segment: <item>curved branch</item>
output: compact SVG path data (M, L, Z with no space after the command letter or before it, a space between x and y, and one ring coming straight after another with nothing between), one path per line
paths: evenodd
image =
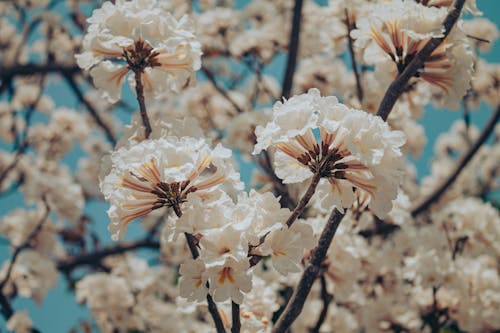
M141 77L142 75L142 70L137 70L135 71L134 72L135 76L136 90L137 100L139 104L140 109L140 113L144 127L145 127L145 138L148 139L152 131L152 130L147 112L145 104L144 95L144 90Z
M321 266L325 258L330 245L340 223L344 216L344 214L339 212L337 209L334 209L331 214L322 232L317 245L313 251L311 259L303 273L298 285L294 290L293 294L284 311L280 316L272 331L274 333L284 333L293 323L302 311L305 301L311 290L313 284L321 271Z
M319 333L322 325L327 317L328 311L330 304L333 299L333 295L329 293L328 292L327 287L327 283L326 279L324 275L320 276L321 290L322 309L318 317L318 319L314 327L310 329L310 333Z
M282 97L286 98L290 97L296 65L299 43L300 30L301 20L301 16L303 4L303 0L295 0L295 4L293 12L292 24L289 45L289 49L286 68L282 86Z
M412 60L406 67L402 73L393 81L387 90L380 105L377 113L382 119L386 120L391 112L393 107L397 100L403 92L409 80L423 67L424 63L432 53L446 38L450 32L460 16L461 11L466 0L456 0L453 10L448 14L443 24L444 28L444 32L442 37L436 37L429 40L425 45L415 56Z
M296 219L302 214L306 206L314 194L318 184L321 178L321 174L318 170L314 175L306 191L293 211L290 217L287 219L286 224L289 228L293 224Z
M202 66L202 71L210 82L211 82L214 88L231 104L238 113L242 113L243 111L240 107L231 97L226 90L219 85L216 80L215 76L206 66Z
M467 165L471 161L475 154L484 143L493 131L500 116L500 107L499 105L492 115L476 142L468 150L459 161L451 173L442 183L437 189L419 203L415 205L411 212L414 217L426 210L432 203L436 202L441 195L449 188Z
M4 278L0 283L0 294L3 288L10 278L11 273L16 261L18 257L22 251L29 247L29 245L34 238L38 235L48 217L50 210L45 203L45 212L40 220L35 227L31 232L23 243L19 246L15 248Z
M355 76L356 86L356 91L359 102L362 103L364 95L363 89L361 83L360 75L359 73L355 55L352 36L351 38L350 33L355 27L354 22L350 22L349 13L346 6L345 11L346 21L345 21L347 28L347 33L348 47L351 61L351 65L353 72Z
M16 76L28 76L40 74L60 73L62 74L73 75L78 73L81 71L80 68L75 65L68 65L53 63L45 64L41 64L29 63L27 64L11 66L0 66L0 81L6 81Z
M57 263L57 268L63 272L69 272L78 267L88 265L98 265L102 260L108 256L125 253L134 250L143 248L158 249L160 248L160 243L149 238L145 238L137 241L125 242L103 248L94 252L89 253L73 257L69 259L61 260Z
M116 140L111 130L104 121L103 121L98 112L94 107L85 97L83 93L77 84L73 76L63 72L63 75L72 90L77 97L80 102L84 104L88 111L99 127L101 127L105 134L108 140L115 146L116 144Z

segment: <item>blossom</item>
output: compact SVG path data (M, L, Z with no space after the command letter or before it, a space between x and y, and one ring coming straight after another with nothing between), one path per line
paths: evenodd
M188 200L190 194L205 196L219 185L225 183L230 183L240 190L242 185L239 180L239 174L235 172L230 160L231 152L219 144L212 150L203 139L167 137L163 138L143 141L133 147L123 147L112 153L111 158L111 171L100 183L101 190L106 198L111 204L108 212L111 222L109 229L113 235L113 240L124 236L128 224L135 219L147 215L152 211L164 207L172 208L178 216L182 216L181 205Z
M177 92L194 81L194 72L200 68L201 46L194 35L192 22L185 16L178 20L160 6L157 0L139 0L125 1L121 0L115 3L105 2L102 7L94 11L92 16L88 20L90 25L83 41L83 53L76 55L78 65L85 70L89 70L95 84L110 102L116 102L120 97L122 84L129 71L142 73L142 83L147 93L151 91L156 98L170 91Z
M56 268L53 261L33 250L25 250L20 253L12 268L9 279L4 287L3 292L9 295L15 293L21 296L26 297L33 298L37 304L40 304L48 291L56 286L58 275ZM10 265L10 261L6 261L0 271L0 280L4 280Z
M360 18L357 23L358 29L352 31L351 36L356 40L355 45L358 50L363 51L364 61L368 64L376 66L376 72L380 80L391 82L398 73L402 73L415 56L426 44L431 38L443 36L444 29L442 24L447 14L446 8L427 7L417 3L395 0L374 5L368 16ZM438 105L455 110L460 106L460 101L469 88L473 62L473 55L465 35L459 26L456 26L445 39L431 54L424 62L423 68L418 71L417 77L430 84L434 91L444 96L438 98Z
M114 276L103 273L97 273L95 274L88 275L76 283L76 298L79 303L86 302L90 309L108 309L108 311L118 308L126 308L131 307L134 303L134 298L125 278Z
M222 264L215 265L207 268L203 275L204 279L209 282L210 293L216 302L221 302L230 299L240 305L243 301L243 293L251 291L252 285L252 279L247 270L249 266L248 258L237 260L232 257L228 257Z
M270 255L273 267L282 275L286 275L289 273L294 273L302 271L300 265L305 251L311 249L314 245L313 231L311 227L303 222L298 221L289 228L285 226L278 230L273 231L268 234L263 243L251 252L260 255Z
M180 295L190 301L202 301L205 299L208 292L208 288L206 286L206 282L203 278L203 274L205 270L205 265L202 259L188 259L180 265L179 273L181 277L179 283Z
M370 207L379 217L387 214L391 209L391 200L396 198L398 185L402 175L401 169L402 155L400 148L405 142L403 132L392 131L382 119L359 110L350 109L341 103L334 97L321 97L317 89L310 89L308 93L296 96L284 102L277 102L273 108L273 119L264 127L256 127L257 143L254 150L254 154L272 146L277 149L275 160L276 174L286 183L298 183L316 176L327 180L331 188L325 194L333 205L339 209L350 207L355 197L353 190L368 192L370 199ZM314 135L319 128L319 143Z
M13 314L9 319L6 324L6 328L9 330L13 331L16 333L28 333L32 332L33 323L29 316L27 311L18 311Z

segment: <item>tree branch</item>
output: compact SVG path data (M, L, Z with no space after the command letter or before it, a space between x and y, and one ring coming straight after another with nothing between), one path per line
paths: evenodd
M211 315L215 325L217 333L225 333L226 331L223 322L216 304L211 296L208 292L206 297L208 305L208 309ZM197 246L198 241L195 236L189 233L185 232L185 237L193 259L197 259L199 256L199 252ZM174 209L176 215L180 218L182 215L182 211ZM205 285L209 286L208 281Z
M320 278L321 288L321 299L323 304L322 309L319 316L317 321L314 327L310 329L310 333L319 333L320 329L326 318L328 313L329 306L331 302L333 299L333 295L329 294L327 288L327 284L326 279L323 274Z
M314 194L317 186L321 178L321 174L318 170L314 175L305 193L302 197L289 218L287 219L286 224L289 228L293 224L296 219L302 214L306 206Z
M272 167L272 163L268 151L263 151L260 157L256 158L258 164L271 179L274 188L279 196L282 196L280 201L283 207L287 207L293 210L296 205L289 192L287 185L283 183L281 179L277 177Z
M228 92L217 83L215 76L206 66L202 66L202 70L205 75L210 82L217 91L231 104L238 113L242 113L243 111L237 103L229 96Z
M63 75L72 90L77 97L80 102L83 103L96 123L104 132L108 140L115 146L116 144L116 140L111 130L104 121L103 121L98 112L94 107L85 97L83 93L77 84L73 76L63 72Z
M345 10L347 33L348 46L351 62L351 66L355 76L357 97L361 104L363 99L364 94L359 73L357 64L353 45L353 41L350 35L351 30L354 28L354 22L350 22L349 13L346 6Z
M282 97L289 98L290 96L293 83L293 79L295 72L297 58L299 43L300 31L301 19L301 15L303 4L303 0L295 0L295 4L293 12L291 32L290 36L289 45L289 49L285 73L282 86Z
M232 322L231 333L240 333L241 328L240 313L240 306L234 302L232 302Z
M380 105L377 113L382 119L386 120L391 112L393 107L397 100L403 92L409 80L423 67L424 63L432 53L446 38L459 18L460 14L466 0L456 0L453 10L448 14L443 24L444 28L444 32L442 37L436 37L429 40L425 45L415 56L398 77L393 81L387 90Z
M293 323L302 311L304 304L315 280L321 272L321 266L325 258L330 245L344 214L339 212L337 209L334 209L331 214L322 232L316 247L313 251L311 259L304 272L293 294L284 311L279 318L272 331L274 333L284 333Z
M90 266L99 264L103 259L109 256L125 253L134 250L144 248L159 249L160 243L149 238L145 238L137 241L124 242L103 248L94 252L89 253L58 261L57 266L58 269L63 272L69 272L78 267L86 265L90 265Z
M448 177L431 194L415 205L411 212L414 217L425 211L430 205L438 200L438 199L452 184L471 160L479 149L485 142L489 136L494 130L497 122L500 117L500 107L499 105L492 115L476 142L472 145L462 158L460 158L454 169Z
M49 208L45 202L45 212L37 225L28 236L24 243L15 249L5 276L3 280L0 283L0 311L7 322L10 319L14 313L14 311L7 298L3 292L3 288L10 278L11 273L18 256L24 250L28 247L31 242L41 230L44 224L47 219L50 212ZM39 333L40 331L34 327L30 331L34 333Z
M145 127L145 139L149 138L150 134L151 134L152 130L147 112L144 99L144 90L143 88L141 76L142 74L141 70L137 70L135 71L134 72L135 76L137 100L139 104L140 109L140 113L144 127Z
M11 79L16 76L30 76L34 75L43 74L57 73L69 75L74 75L80 72L80 68L74 65L68 65L53 63L45 64L41 64L29 63L27 64L11 66L0 66L0 80L3 82Z
M26 239L23 244L15 248L7 270L6 274L4 278L0 283L0 291L1 293L3 288L10 278L11 273L16 261L18 257L22 251L29 247L29 245L34 238L38 235L42 228L44 223L47 219L50 211L46 203L45 206L45 212L40 220L36 226L31 232Z

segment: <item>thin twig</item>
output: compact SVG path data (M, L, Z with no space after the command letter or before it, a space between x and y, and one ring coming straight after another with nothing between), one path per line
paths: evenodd
M314 174L312 179L305 193L302 197L290 216L286 222L287 226L290 227L294 222L303 212L306 206L314 194L317 186L321 178L321 174L319 171Z
M231 333L240 333L241 328L240 313L240 307L238 303L232 302L232 320Z
M1 171L0 176L0 188L4 181L12 170L16 167L22 156L25 152L28 146L28 143L25 139L18 147L18 149L17 149L13 160L5 169Z
M329 306L331 302L333 299L333 295L329 294L327 288L327 283L326 279L324 275L321 275L320 279L321 287L321 291L322 309L316 323L314 327L310 329L310 333L319 333L320 329L326 318L328 313Z
M273 168L272 169L272 164L269 153L267 151L263 151L260 157L257 158L257 162L259 165L270 178L273 184L273 186L277 193L281 197L280 201L283 207L287 207L293 210L296 205L289 192L287 185L283 183L281 179L276 175Z
M96 123L104 132L108 140L115 146L116 144L116 140L111 130L108 126L102 119L99 114L99 113L94 107L87 99L77 84L73 76L65 73L63 75L72 90L80 102L85 106Z
M29 63L27 64L18 65L12 66L0 66L0 79L3 83L3 81L12 79L15 76L30 76L40 74L58 73L65 74L73 75L80 72L80 68L74 65L67 65L54 63L44 64L39 64Z
M350 33L354 27L354 22L350 22L349 13L346 6L345 11L347 31L348 48L350 56L351 62L351 66L355 76L356 84L356 90L358 99L361 104L363 99L364 94L359 73L356 59L353 44L353 40Z
M144 91L141 78L142 72L141 70L138 70L134 72L135 76L137 101L138 101L140 109L140 113L144 127L145 127L145 135L146 139L149 138L150 134L151 134L152 130L147 112L144 99Z
M293 294L284 311L279 318L272 331L274 333L284 333L293 323L302 311L304 304L315 280L321 272L321 267L331 243L344 214L339 212L337 209L334 209L331 214L320 236L317 247L313 250L311 259L304 272Z
M459 160L454 169L446 179L428 196L415 205L411 212L414 217L425 211L431 204L436 202L441 195L450 187L470 161L471 161L475 154L484 143L495 128L497 122L500 117L500 106L498 106L494 113L493 113L478 139Z
M18 257L23 250L27 249L34 238L38 235L42 228L49 215L50 210L45 202L45 212L40 220L35 227L31 232L26 239L23 244L15 248L4 278L0 283L0 294L3 288L10 278L12 271Z
M215 325L217 333L225 333L226 331L223 322L216 304L211 296L208 292L206 297L208 305L208 309L211 315ZM189 233L185 232L185 237L193 259L197 259L199 256L199 252L197 246L198 241L195 236ZM182 210L173 208L176 214L179 218L182 216ZM206 286L209 287L208 281Z
M112 255L116 255L143 248L156 249L160 248L159 242L153 240L148 237L137 241L123 242L119 244L106 247L96 251L61 260L57 264L58 271L69 272L78 267L84 266L86 265L93 266L98 264L105 258Z
M238 113L242 113L243 111L240 107L231 97L224 88L221 87L217 82L214 74L206 66L202 66L202 70L205 75L207 78L211 83L216 90L217 91L231 104Z
M293 12L292 23L289 44L289 49L286 67L282 87L282 97L286 98L290 97L296 65L299 45L300 30L301 20L301 16L303 4L303 0L295 0L295 4Z
M446 38L459 18L460 14L466 0L456 0L453 10L448 14L443 24L444 28L444 34L440 37L435 37L429 40L425 45L415 56L412 60L391 84L387 90L379 107L377 114L385 120L387 119L397 100L403 92L408 82L422 67L432 53Z
M290 228L297 218L301 216L306 206L312 197L321 178L321 174L318 172L314 174L314 175L306 191L299 202L286 222L286 225ZM250 254L249 257L250 267L257 265L263 258L262 256L255 254ZM267 234L260 239L260 243L252 248L256 248L265 242Z

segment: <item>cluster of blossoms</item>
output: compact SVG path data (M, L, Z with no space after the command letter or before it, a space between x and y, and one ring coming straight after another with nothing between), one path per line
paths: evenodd
M304 279L311 289L289 329L294 332L495 332L499 330L500 286L500 216L494 200L500 173L500 131L497 125L490 145L482 145L448 188L421 211L418 203L435 193L462 157L469 153L482 134L468 119L469 111L486 104L496 109L500 103L500 66L480 58L500 35L495 24L482 17L475 0L463 1L466 20L459 18L450 30L444 23L460 0L331 0L324 4L304 0L301 8L291 0L254 0L241 8L230 0L188 2L152 0L120 0L82 6L79 1L69 0L64 6L48 0L17 0L0 4L0 54L0 203L10 199L13 191L19 190L27 207L10 210L0 218L0 235L8 239L13 255L0 266L0 309L8 329L23 333L39 328L26 311L10 306L15 297L31 298L40 305L62 275L74 289L77 302L85 303L99 332L214 332L214 322L217 332L279 332L280 316L304 289ZM429 105L455 110L463 107L465 116L436 140L429 175L418 179L409 154L416 158L426 147L426 130L419 120ZM405 85L386 122L376 114L389 85L410 66L429 42L444 38ZM284 54L296 53L297 67L288 89L277 80L272 69ZM61 108L58 96L50 96L50 90L61 85L46 74L59 73L79 102ZM96 231L105 221L96 214L95 201L106 201L112 245ZM140 112L129 115L135 108L122 92L125 78L138 100ZM49 13L53 7L68 14L70 22ZM134 257L131 251L142 247L154 250ZM143 238L129 240L138 234L132 224L143 227ZM293 34L297 12L301 19L300 30ZM84 321L77 328L90 332L92 324ZM333 232L335 238L325 246L324 235ZM85 28L87 7L94 9ZM76 30L86 31L82 37L73 36ZM24 20L31 21L20 32Z
M117 102L120 98L123 81L129 72L142 73L140 82L152 96L157 97L167 94L171 91L180 91L184 86L194 83L194 72L200 68L201 45L193 34L192 24L185 15L179 21L169 12L162 9L160 4L155 0L148 1L118 1L114 4L107 2L99 9L95 10L92 17L88 19L90 25L83 41L84 52L76 56L77 62L81 69L89 70L96 86L110 102ZM132 80L131 85L138 84Z
M396 196L399 183L402 177L402 154L399 149L405 142L404 133L392 130L381 118L370 115L363 111L351 109L337 101L336 97L321 97L318 89L311 89L308 93L293 97L284 103L279 102L274 105L273 119L265 127L259 126L256 129L257 142L254 153L258 153L271 146L277 149L275 156L276 174L286 183L297 183L318 177L322 179L319 192L321 205L327 210L334 206L340 210L351 207L355 200L371 208L377 216L384 217L391 209L391 202ZM319 133L319 141L315 137L315 131Z

